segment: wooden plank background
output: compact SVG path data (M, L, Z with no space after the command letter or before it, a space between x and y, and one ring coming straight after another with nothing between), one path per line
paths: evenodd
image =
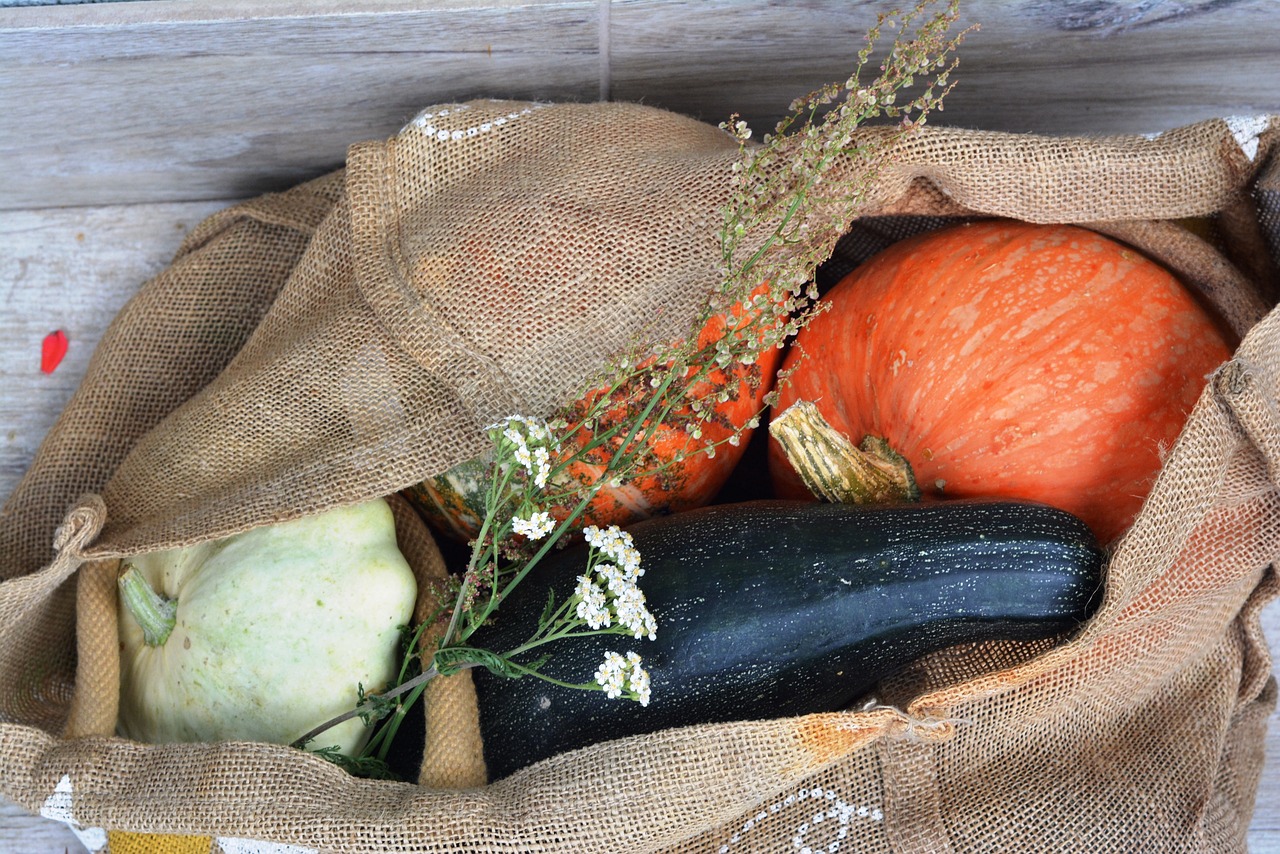
M235 199L286 186L339 165L349 143L389 135L425 105L476 96L587 100L639 100L716 122L737 111L762 130L773 123L794 96L845 74L874 13L895 5L877 0L809 0L787 4L755 0L584 0L577 2L318 0L307 2L153 0L76 6L0 8L0 348L0 496L7 496L75 386L107 321L142 281L165 265L184 234L200 219ZM1068 133L1154 132L1211 116L1280 113L1280 4L1272 0L1139 0L971 0L963 5L965 19L983 26L965 42L958 86L937 123L1021 132ZM84 851L70 831L0 801L0 853ZM1250 839L1253 851L1280 851L1280 724L1274 717L1266 746L1268 759ZM68 331L72 349L52 376L39 372L39 339L56 327ZM1265 614L1272 648L1280 648L1280 604Z
M474 97L641 100L716 122L737 111L762 131L769 128L796 95L846 75L873 13L891 6L883 0L813 0L786 4L754 0L587 0L531 3L415 2L212 3L154 0L147 2L0 9L0 160L7 168L0 186L0 209L228 198L295 183L339 164L353 141L388 135L429 103ZM958 86L938 120L951 125L1023 132L1076 133L1161 130L1211 116L1280 112L1280 10L1274 0L1141 0L968 0L963 19L982 24L965 42Z

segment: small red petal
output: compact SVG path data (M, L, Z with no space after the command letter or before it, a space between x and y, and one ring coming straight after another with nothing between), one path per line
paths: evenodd
M63 331L59 330L51 333L44 338L42 344L41 369L45 374L52 373L58 366L68 350L68 339Z

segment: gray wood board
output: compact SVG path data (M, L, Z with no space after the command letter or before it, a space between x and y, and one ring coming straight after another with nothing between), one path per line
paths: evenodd
M340 164L351 142L390 135L423 106L471 97L638 100L716 122L736 111L762 130L777 120L793 97L846 74L874 14L898 4L876 0L823 0L786 4L757 0L585 0L581 2L479 2L475 0L314 0L305 4L234 0L217 4L154 0L150 2L0 9L0 224L0 430L0 495L7 496L77 383L106 324L142 281L165 265L187 229L227 201L294 184ZM1280 5L1271 0L1149 2L1127 1L973 0L964 4L964 21L983 24L964 44L959 80L938 123L1005 131L1079 134L1157 131L1213 116L1280 113ZM68 829L0 801L0 853L83 851ZM1280 851L1280 727L1273 716L1250 842L1254 851ZM66 361L51 376L39 372L39 339L59 327L72 342ZM1280 648L1280 606L1272 605L1263 619L1273 648Z
M788 5L762 0L586 0L552 3L408 2L285 4L238 2L214 15L206 4L158 1L0 9L0 164L0 209L242 197L293 184L340 164L350 143L389 135L426 105L474 97L642 101L717 122L736 112L762 130L770 129L796 95L847 75L874 14L897 5L887 0L816 0ZM1048 0L972 0L964 5L963 22L982 24L962 46L958 83L937 123L1015 132L1096 133L1156 131L1212 116L1280 112L1280 5L1271 0L1148 2L1052 2Z

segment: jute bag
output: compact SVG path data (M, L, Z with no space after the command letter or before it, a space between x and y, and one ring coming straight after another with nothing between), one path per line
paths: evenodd
M253 743L145 746L114 737L112 583L118 557L223 535L396 491L478 453L483 426L509 414L546 415L579 392L608 355L639 335L668 338L683 331L718 278L718 231L737 145L718 129L659 110L626 104L544 104L483 101L430 108L391 140L353 146L344 172L224 211L193 232L169 269L145 285L110 327L85 378L0 518L0 791L27 808L70 822L93 847L137 845L123 832L185 835L162 844L234 851L1214 851L1242 849L1261 768L1263 733L1277 693L1258 613L1280 588L1273 565L1280 548L1280 314L1273 313L1280 228L1280 164L1268 165L1280 122L1206 122L1149 138L1067 139L928 129L903 144L841 252L851 264L879 243L958 217L995 216L1086 224L1118 234L1171 266L1248 335L1207 386L1138 520L1109 558L1104 602L1095 616L1064 644L983 644L931 656L883 684L866 706L848 712L687 728L596 744L485 785L474 736L474 696L457 676L427 705L427 752L418 784L358 780L320 759L285 747ZM443 570L430 537L400 504L401 543L425 582ZM1209 242L1170 221L1212 215L1220 234Z

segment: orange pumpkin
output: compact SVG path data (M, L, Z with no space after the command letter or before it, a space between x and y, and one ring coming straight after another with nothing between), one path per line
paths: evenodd
M693 437L674 421L691 413L688 405L676 409L668 421L657 424L647 443L651 463L619 485L603 484L575 525L623 525L656 515L678 512L707 504L717 495L743 454L752 431L745 430L738 445L727 444L726 440L761 412L783 352L777 348L767 348L755 363L714 370L691 390L694 396L727 392L727 400L714 404L712 419L702 425L701 436ZM474 459L405 490L405 494L436 530L459 540L468 540L479 533L489 475L487 459ZM644 376L613 392L592 431L576 430L572 434L582 457L567 468L568 478L584 486L599 482L613 448L605 445L581 453L590 438L633 419L651 393ZM699 332L698 346L711 347L727 333L729 318L721 314L708 321ZM588 410L606 393L601 389L571 406L570 426L579 426ZM567 504L548 508L554 517L562 520L572 508ZM748 318L740 305L733 308L730 315L737 324ZM701 452L713 444L718 444L713 457Z
M797 400L812 401L826 421L856 445L867 436L881 437L909 463L924 498L999 496L1043 501L1081 516L1104 542L1117 537L1133 521L1160 467L1162 451L1175 440L1211 372L1230 356L1232 343L1216 321L1170 273L1131 248L1079 227L989 221L947 228L899 242L856 269L822 298L832 306L800 332L782 370L795 369L774 411L780 413ZM770 438L770 472L775 491L789 497L810 496L774 437Z

